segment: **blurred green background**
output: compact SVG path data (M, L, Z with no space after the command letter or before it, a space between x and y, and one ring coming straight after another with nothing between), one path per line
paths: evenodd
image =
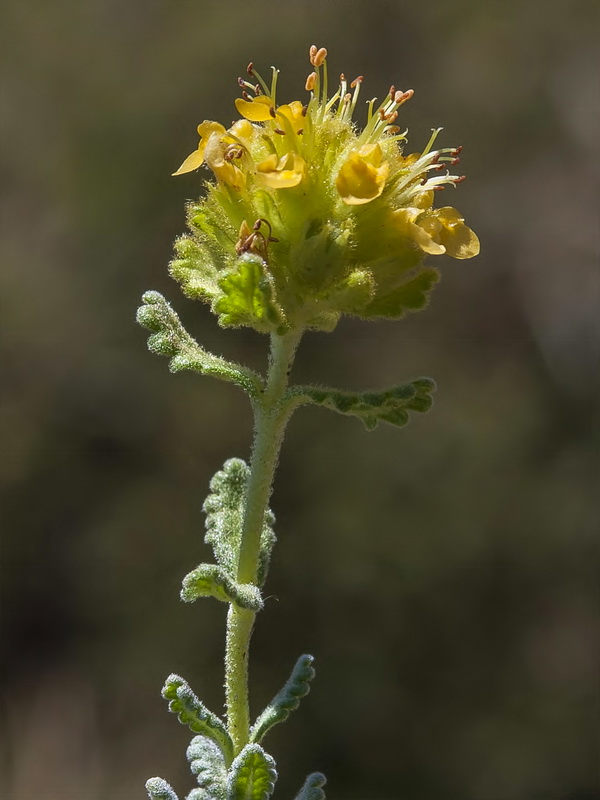
M251 419L247 400L234 387L192 375L169 376L166 360L149 354L133 316L144 289L164 292L202 343L219 353L262 368L267 341L251 331L221 331L205 307L185 300L165 272L173 240L184 228L183 202L199 193L199 176L169 177L197 142L195 127L204 117L230 123L237 78L251 59L266 73L271 63L281 67L281 98L302 97L309 44L327 45L332 73L365 74L364 97L380 94L392 83L417 92L400 117L410 128L410 152L424 145L432 126L445 125L441 143L465 146L462 166L469 179L451 198L481 237L483 254L473 262L446 261L430 310L399 323L342 323L332 335L309 334L299 353L295 377L352 388L382 387L427 374L439 385L434 412L402 430L383 427L368 435L357 421L314 409L299 410L288 430L273 501L280 537L251 655L254 712L278 689L299 652L313 652L319 668L313 691L298 712L267 741L281 771L276 798L291 798L311 769L328 773L330 800L589 800L600 797L595 760L598 707L595 567L598 519L595 429L598 286L597 198L599 129L597 39L600 6L583 0L394 0L253 0L5 0L3 15L2 403L3 565L3 784L11 800L132 800L145 797L144 779L163 774L183 796L192 786L183 754L189 735L165 709L158 692L168 672L183 673L211 708L222 708L222 654L225 607L210 601L186 607L177 600L181 577L207 555L200 510L210 478L228 456L248 457Z

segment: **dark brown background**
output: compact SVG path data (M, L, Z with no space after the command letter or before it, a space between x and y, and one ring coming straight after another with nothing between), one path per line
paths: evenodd
M597 3L574 0L307 1L7 0L3 14L3 401L3 654L4 780L10 800L135 800L150 774L167 777L183 797L192 786L184 759L187 732L167 713L158 691L170 670L183 673L211 707L221 709L223 606L208 601L188 608L177 600L181 576L209 554L202 542L201 506L210 477L227 457L248 455L251 419L246 399L235 388L193 375L169 376L166 361L145 352L145 335L132 321L141 293L150 287L164 292L207 348L261 367L266 341L253 332L220 330L205 307L184 300L165 272L173 239L183 228L183 202L198 192L198 177L168 177L196 143L195 125L204 118L231 121L237 76L251 59L264 70L280 65L282 98L301 96L310 43L328 46L332 73L365 74L364 97L382 93L391 83L417 91L403 112L413 150L425 143L431 127L444 124L443 143L464 145L465 184L450 196L482 238L482 255L473 262L440 261L445 275L428 312L399 323L364 324L346 320L333 335L309 334L299 354L296 377L352 388L381 387L425 374L439 381L435 411L400 431L385 426L368 435L358 422L313 409L297 412L286 440L274 500L280 539L251 655L254 711L280 686L298 653L315 653L319 675L301 710L266 740L282 771L276 798L292 798L307 772L320 768L330 776L330 800L589 800L600 796L596 776L597 665L595 584L597 451L593 443L598 294L596 209L598 168Z

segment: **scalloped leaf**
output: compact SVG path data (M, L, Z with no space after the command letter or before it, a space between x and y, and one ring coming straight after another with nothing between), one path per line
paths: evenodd
M326 783L326 777L321 773L312 773L307 778L301 790L294 800L325 800L325 793L322 788Z
M195 733L207 737L216 743L222 753L227 765L231 764L234 749L232 741L222 720L212 712L208 710L191 689L186 681L178 675L172 674L167 679L162 691L163 697L169 701L169 710L177 714L180 723L186 725Z
M373 430L380 421L401 427L409 423L409 412L425 413L431 409L433 402L431 395L436 389L434 381L428 378L421 378L406 384L380 392L372 392L356 393L314 386L294 387L290 392L297 397L298 404L310 402L344 414L356 416L362 420L368 430Z
M206 532L205 541L212 546L215 558L233 581L236 577L245 507L246 494L251 470L242 459L234 458L226 461L222 470L215 474L210 483L211 492L206 499L203 508L206 518ZM261 536L257 582L258 586L263 586L266 579L272 550L276 540L273 528L275 518L271 509L266 510Z
M234 383L245 389L254 398L262 390L263 382L260 376L251 370L212 354L202 348L185 329L178 316L160 293L150 290L142 296L143 305L137 310L137 320L139 324L153 332L148 341L148 347L152 353L170 356L169 369L174 373L186 370L194 371Z
M251 730L250 737L250 742L260 742L271 727L286 720L291 712L299 707L300 699L308 694L310 690L310 683L316 674L313 665L314 657L306 654L299 657L288 680L283 687L259 716Z
M263 606L263 601L259 588L253 584L242 584L235 581L229 576L222 566L210 564L201 564L185 576L180 595L183 602L193 602L201 597L213 597L223 602L234 603L239 606L254 611L259 611Z
M227 782L227 770L225 760L219 746L210 738L201 735L193 738L186 752L192 774L196 776L199 785L212 800L226 800Z
M285 329L285 318L282 310L276 300L275 284L266 264L260 256L252 253L244 253L238 260L234 269L220 279L218 284L223 294L214 304L214 310L219 316L219 323L224 326L249 326L260 332L269 333Z
M421 270L412 278L393 290L376 298L364 308L360 310L360 317L371 318L375 317L399 319L408 312L419 311L427 306L430 292L439 280L440 274L438 270L433 268L426 268Z
M235 759L229 772L227 800L268 800L273 791L277 777L276 767L274 759L269 755L257 744L247 744Z
M145 787L150 800L178 800L177 795L170 785L163 779L159 777L153 777L146 782Z

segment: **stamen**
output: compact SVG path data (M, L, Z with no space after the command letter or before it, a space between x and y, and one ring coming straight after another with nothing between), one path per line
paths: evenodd
M365 78L362 75L358 76L351 82L350 87L352 89L356 88L364 79Z
M274 133L281 135L286 135L285 131L284 131L280 129L274 129Z
M253 62L250 62L247 67L247 73L250 77L254 77L253 64Z
M275 108L271 106L269 109L270 116L273 118L275 118L276 117L276 113Z
M257 84L253 87L255 94L257 96L262 94L262 90L259 84Z
M309 57L310 63L314 66L315 64L314 59L318 51L318 49L316 45L311 45L309 51Z
M393 98L395 103L399 106L413 97L414 93L414 90L410 89L406 91L396 91Z
M305 87L305 91L313 91L316 82L317 76L316 72L313 72L309 74L306 80Z
M327 52L326 48L322 47L315 54L313 62L314 66L318 67L322 65L327 57Z

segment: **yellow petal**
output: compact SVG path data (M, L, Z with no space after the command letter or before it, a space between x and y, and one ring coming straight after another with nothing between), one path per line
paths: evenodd
M434 196L434 192L430 190L421 193L415 196L412 200L414 207L424 210L430 209L433 204Z
M206 139L214 132L223 134L226 132L224 126L219 123L209 120L205 120L197 126L197 131L201 139Z
M359 151L352 151L341 168L336 181L336 188L342 199L347 205L358 205L367 203L380 196L383 191L390 167L386 162L380 166L381 152L379 144L363 146Z
M458 211L452 207L443 207L433 212L441 225L439 240L444 246L448 255L457 259L467 259L478 255L480 251L480 243L476 234L464 223L464 219Z
M382 156L381 146L377 143L364 145L357 151L361 159L370 164L377 167L381 164Z
M287 153L278 160L276 155L272 154L257 166L257 174L265 185L271 188L279 189L296 187L302 180L305 172L305 163L303 159L295 153Z
M392 214L392 220L397 231L403 236L409 239L422 250L427 253L433 255L439 255L445 253L445 247L437 242L430 232L423 227L421 220L418 224L413 221L420 216L420 210L416 208L404 208L396 210Z
M252 136L253 128L251 123L247 119L242 119L237 121L229 128L228 132L238 139L250 139Z
M229 162L221 161L212 165L211 168L218 180L230 186L238 192L246 186L246 176L239 168Z
M271 99L263 95L259 95L248 102L242 98L237 98L235 101L236 108L242 117L253 122L262 122L272 119L271 109L273 109L273 104Z
M303 104L299 101L293 101L292 103L283 105L277 108L277 115L282 115L288 120L295 134L305 126L305 118L303 112Z
M171 174L174 176L190 172L200 167L204 161L204 154L203 156L204 147L197 149L187 157L177 171Z

